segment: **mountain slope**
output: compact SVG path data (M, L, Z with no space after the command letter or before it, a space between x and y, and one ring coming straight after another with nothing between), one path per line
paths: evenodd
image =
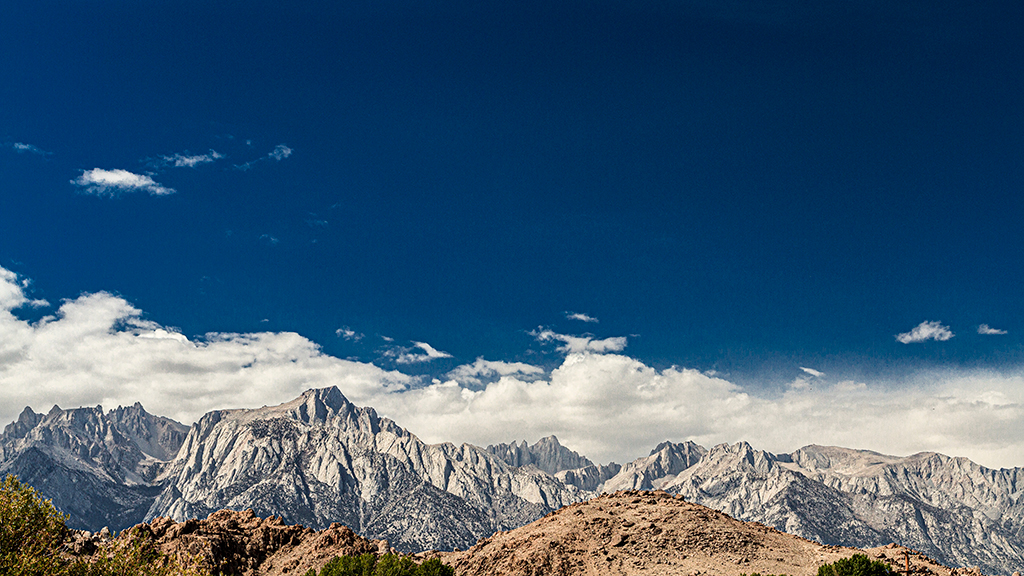
M969 461L929 453L901 459L864 451L810 446L789 455L774 455L741 443L713 447L699 461L673 476L669 471L659 478L646 477L652 485L744 520L760 522L786 532L825 543L867 547L896 542L915 548L951 566L980 566L988 573L1014 572L1024 566L1024 543L1021 516L1021 469L991 471ZM640 468L649 459L640 459L623 470Z
M164 464L157 457L176 452L187 427L168 419L151 415L137 404L132 408L104 413L101 407L63 410L55 406L45 415L37 414L27 407L16 422L7 426L0 440L0 475L15 474L24 482L35 487L60 509L71 515L69 526L96 529L103 526L125 527L142 521L159 489L151 483ZM156 437L145 443L145 452L131 436L143 436L143 431L156 432Z
M380 418L372 408L358 408L347 401L337 388L308 391L292 402L269 408L210 412L193 426L173 463L161 479L167 486L148 513L148 517L165 516L180 519L205 516L221 508L252 509L259 515L281 514L289 521L320 529L337 520L367 537L386 538L401 550L465 547L495 531L518 527L564 505L584 499L590 494L562 483L534 467L513 468L486 450L469 445L428 445L387 418Z

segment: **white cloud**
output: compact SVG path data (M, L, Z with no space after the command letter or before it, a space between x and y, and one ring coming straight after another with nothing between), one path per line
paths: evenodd
M1007 334L1006 330L992 328L987 324L982 324L978 326L977 333L983 335L1000 335Z
M52 153L43 150L34 145L17 142L12 144L12 149L19 153L29 153L46 156Z
M174 189L165 187L155 182L150 176L137 174L121 169L108 170L96 168L91 170L85 171L76 179L70 182L75 185L80 187L84 193L92 194L103 197L114 197L124 193L139 191L147 192L151 195L166 195L174 193Z
M358 333L347 326L344 326L336 330L336 335L346 340L353 341L358 341L363 339L365 335L361 333Z
M275 246L279 244L281 240L276 237L269 234L262 234L259 238L260 242L266 245L271 246Z
M280 161L291 156L293 153L293 149L283 144L279 144L270 152L264 156L240 165L235 165L235 168L244 171L250 170L252 168L257 164L264 161L271 160Z
M599 462L628 460L645 454L660 441L692 439L704 445L745 440L772 452L787 452L810 443L847 446L903 455L928 450L969 457L988 466L1024 465L1024 370L1001 373L974 371L924 373L884 386L864 382L816 383L813 387L789 390L778 397L760 397L727 380L684 368L657 369L622 354L570 354L551 372L528 364L480 361L451 371L446 380L419 387L420 380L395 371L324 355L316 344L295 333L210 334L192 339L145 318L142 312L121 298L100 291L62 302L55 314L35 323L20 319L15 312L30 301L24 280L0 267L0 423L13 421L26 404L42 413L55 403L66 408L101 404L108 408L142 401L148 410L189 423L211 409L254 407L287 401L309 388L336 385L356 405L373 406L426 441L472 442L479 445L556 434L563 443ZM416 347L425 356L445 354L419 342ZM470 379L491 380L482 387Z
M946 341L952 338L954 334L948 327L943 325L937 321L925 321L908 332L899 334L895 336L896 340L905 344L924 342L928 340L942 341Z
M293 152L293 150L287 146L283 144L278 144L268 155L268 157L278 161L289 157Z
M198 155L192 155L177 153L173 155L160 157L163 163L172 165L176 167L195 167L202 164L211 163L218 159L224 158L225 156L211 149L208 154Z
M588 315L584 313L577 313L566 311L566 318L572 320L576 320L589 323L597 323L599 320L596 318Z
M590 336L576 336L559 334L549 330L530 332L537 340L543 342L556 341L564 343L556 350L570 354L593 353L601 354L611 352L617 352L623 350L627 345L627 337L614 337L598 340Z
M805 367L799 367L802 371L814 377L820 377L824 376L824 373L814 369Z
M397 346L386 349L383 356L391 358L398 364L410 364L427 362L443 358L452 358L451 354L436 349L427 343L414 341L412 348ZM419 348L423 352L416 352L414 348Z
M546 373L543 368L525 363L517 362L488 361L481 357L473 363L459 366L444 375L447 379L456 381L461 384L480 386L486 382L496 380L502 377L515 375L521 379L533 379Z

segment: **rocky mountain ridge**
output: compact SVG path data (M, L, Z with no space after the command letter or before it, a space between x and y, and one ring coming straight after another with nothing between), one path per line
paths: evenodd
M140 405L103 412L102 408L54 409L44 415L28 409L0 435L0 473L15 473L71 515L71 526L96 530L104 525L118 529L162 515L179 520L206 516L222 508L245 510L320 529L339 521L366 537L387 539L400 550L465 548L496 531L519 527L563 506L619 490L660 489L748 521L754 521L819 542L870 547L894 541L916 548L952 566L981 566L987 573L1010 573L1024 567L1024 470L990 470L964 459L928 453L903 458L844 448L808 446L789 454L772 454L743 443L705 448L691 442L660 444L647 456L622 465L598 465L548 437L531 446L525 442L490 446L427 444L371 408L353 406L336 388L312 390L283 405L252 410L223 410L210 412L190 427L146 413Z

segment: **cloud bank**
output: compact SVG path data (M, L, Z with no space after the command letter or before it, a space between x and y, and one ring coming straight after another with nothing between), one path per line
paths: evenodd
M919 343L930 340L941 341L946 341L954 337L954 333L946 326L937 321L925 321L908 332L899 334L895 336L896 340L904 344Z
M126 193L141 191L157 196L173 194L175 190L156 183L150 176L137 174L121 169L108 170L96 168L84 172L76 179L70 182L79 187L83 193L111 198Z
M142 401L149 411L190 423L210 409L270 405L290 400L308 388L336 385L355 404L373 406L428 442L470 442L480 445L557 435L563 443L595 460L622 462L645 454L661 440L694 440L704 445L745 440L773 452L787 452L811 443L862 448L903 455L928 450L969 457L988 466L1024 466L1024 372L1001 374L980 371L918 375L890 387L815 377L813 387L791 388L778 397L760 397L727 380L686 368L657 369L620 353L626 343L594 345L595 339L551 334L550 340L563 344L566 356L552 371L525 363L505 363L479 358L432 381L324 354L316 343L291 332L213 333L193 338L151 320L124 299L102 291L62 301L53 313L34 323L18 317L19 309L33 304L29 282L0 267L0 421L11 422L25 405L44 412L55 402L65 408L102 404L106 408ZM420 341L405 353L432 358L450 356Z

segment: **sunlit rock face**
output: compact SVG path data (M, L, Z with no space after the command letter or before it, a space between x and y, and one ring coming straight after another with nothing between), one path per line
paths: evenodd
M359 408L348 402L336 388L309 391L292 402L271 408L211 412L194 425L171 466L162 478L166 486L147 515L177 518L202 517L221 508L252 509L259 515L279 514L287 520L319 529L340 521L366 537L387 538L396 547L407 550L464 548L495 531L518 527L564 505L584 499L592 494L565 484L534 466L512 467L486 450L470 445L428 445L392 421L378 416L372 408Z
M63 511L71 515L68 525L78 528L98 529L104 526L119 528L141 522L160 489L156 478L180 447L188 428L172 420L147 413L139 403L131 407L104 412L101 406L64 410L55 406L45 415L37 414L27 407L17 421L7 426L0 440L0 474L15 474L24 482L34 487Z

